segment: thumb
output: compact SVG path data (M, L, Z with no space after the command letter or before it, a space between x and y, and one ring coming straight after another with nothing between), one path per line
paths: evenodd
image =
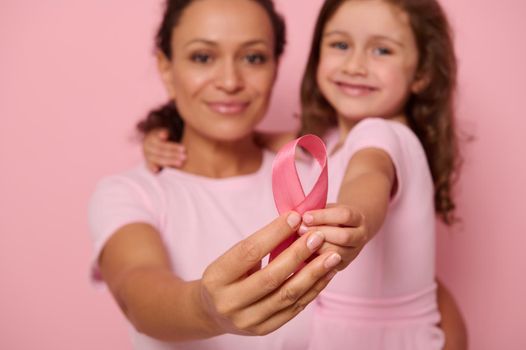
M297 230L301 221L301 216L296 212L290 212L280 216L269 224L238 243L221 256L207 268L208 272L216 276L217 282L224 285L231 283L254 269L268 253Z
M162 140L164 141L168 139L169 133L167 129L163 128L161 129L159 129L158 133L157 131L157 136Z

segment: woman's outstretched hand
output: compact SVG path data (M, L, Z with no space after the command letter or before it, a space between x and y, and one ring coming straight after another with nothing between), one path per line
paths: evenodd
M335 268L341 261L339 254L328 251L321 254L299 271L294 273L301 264L323 245L323 236L315 232L302 236L264 268L258 269L261 261L273 248L299 228L301 218L299 214L292 212L281 216L271 223L233 247L207 267L201 280L199 292L203 310L216 329L215 333L230 333L248 335L265 335L279 328L297 315L325 288L336 272Z

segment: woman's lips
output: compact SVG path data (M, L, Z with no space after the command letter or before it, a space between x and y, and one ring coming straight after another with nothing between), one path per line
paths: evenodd
M227 102L220 101L216 102L207 102L208 107L213 111L220 114L227 115L234 115L242 113L249 106L248 102L229 101Z
M354 84L342 82L335 82L336 86L344 93L349 96L354 97L362 97L367 96L373 93L379 89L376 88L368 85L358 84Z

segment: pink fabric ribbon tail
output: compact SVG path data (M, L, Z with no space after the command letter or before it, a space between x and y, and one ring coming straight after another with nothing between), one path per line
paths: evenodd
M327 154L326 148L324 143L319 137L310 134L301 137L286 144L278 153L273 163L272 176L272 185L275 204L280 215L289 211L296 211L302 216L306 211L325 208L327 199L328 183ZM321 168L321 172L310 193L306 197L297 170L295 160L296 149L299 145L312 155L318 163ZM271 261L294 242L299 236L296 232L287 239L278 245L275 249L271 251L269 262Z

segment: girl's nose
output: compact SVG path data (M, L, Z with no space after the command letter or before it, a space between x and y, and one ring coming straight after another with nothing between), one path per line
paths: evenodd
M243 79L242 73L239 68L233 60L226 60L219 68L218 75L216 81L216 87L221 90L227 93L235 93L242 89L244 84Z
M349 55L347 59L344 63L343 69L344 73L351 75L358 75L363 76L367 75L368 71L367 64L367 58L365 53L356 50Z

